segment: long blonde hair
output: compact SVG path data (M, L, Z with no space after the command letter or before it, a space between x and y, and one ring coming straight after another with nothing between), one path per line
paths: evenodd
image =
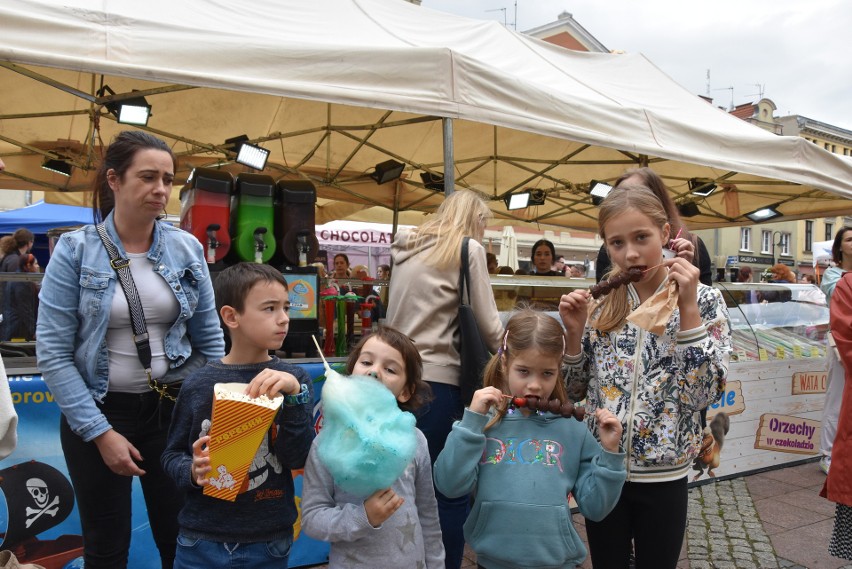
M436 243L426 262L439 269L444 269L459 265L462 240L466 236L481 242L483 235L483 222L492 217L485 195L473 190L457 190L450 195L439 207L435 215L416 229L413 238L415 247L424 239L436 238Z
M648 188L638 183L628 182L620 185L612 190L603 201L599 209L598 225L600 237L606 241L604 228L609 220L632 209L646 216L662 231L668 222L666 212L658 197ZM595 326L604 333L620 329L623 325L630 311L626 286L622 286L611 291L600 303L600 309ZM622 271L613 262L611 270L603 277L609 279Z
M503 344L497 354L493 356L485 368L483 376L483 385L497 387L502 393L509 393L507 372L509 361L519 353L531 349L537 350L544 356L558 358L561 366L561 359L564 354L566 342L564 329L558 321L545 313L526 308L516 311L510 318L504 331ZM564 403L568 398L565 382L559 377L556 382L556 386L549 399L558 399ZM504 399L497 408L497 413L486 426L487 429L498 423L507 412L508 399Z

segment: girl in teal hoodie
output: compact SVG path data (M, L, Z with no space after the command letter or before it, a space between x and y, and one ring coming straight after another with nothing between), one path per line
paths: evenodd
M565 334L558 321L542 312L523 310L514 314L507 324L501 348L486 367L483 388L476 391L461 421L456 423L434 466L434 481L438 490L451 498L475 491L475 503L464 527L465 538L477 555L479 566L489 569L542 568L574 568L585 559L587 552L572 523L568 495L572 494L584 516L598 521L607 515L617 502L626 474L623 453L618 451L623 427L614 415L603 409L595 411L601 439L600 445L581 421L561 416L569 408L553 401L567 402L568 398L561 374L561 363L565 348ZM527 401L549 402L556 413L529 410Z

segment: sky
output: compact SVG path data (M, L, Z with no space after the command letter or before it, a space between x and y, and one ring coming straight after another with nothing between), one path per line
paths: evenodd
M761 94L777 105L776 117L797 114L852 131L852 0L716 0L709 2L697 0L422 0L422 6L475 19L497 21L521 32L555 21L562 11L570 12L576 21L608 49L643 54L662 71L693 93L713 97L715 105L725 107L759 101Z

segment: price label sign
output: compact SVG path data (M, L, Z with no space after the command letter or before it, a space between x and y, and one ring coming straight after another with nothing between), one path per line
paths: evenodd
M801 359L803 356L802 351L802 347L798 344L793 346L793 357L797 359Z
M759 348L759 360L762 361L766 361L769 359L767 350L764 348Z

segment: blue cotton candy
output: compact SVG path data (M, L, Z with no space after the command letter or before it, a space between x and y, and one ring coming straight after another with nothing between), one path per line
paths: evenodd
M410 413L401 411L393 394L377 379L361 376L343 376L329 369L322 393L323 425L318 438L318 457L326 467L337 485L346 491L355 495L365 497L380 489L388 488L404 471L413 458L416 450L415 417Z

